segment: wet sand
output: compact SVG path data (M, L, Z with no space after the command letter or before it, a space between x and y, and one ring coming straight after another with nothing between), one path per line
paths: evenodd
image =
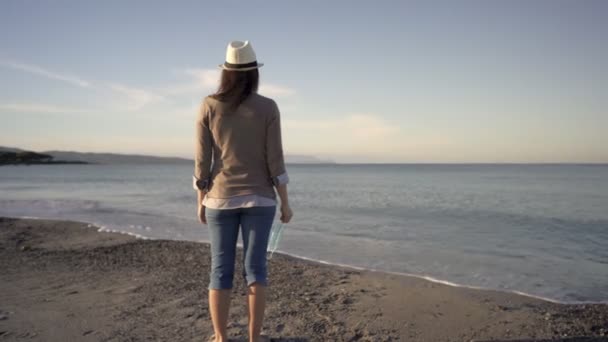
M163 240L141 240L125 234L102 232L83 222L0 218L0 341L206 341L212 332L207 299L208 272L210 267L209 246L203 243ZM564 305L506 292L455 287L431 282L420 278L338 267L276 254L269 261L269 293L264 332L275 341L608 341L608 304ZM234 341L247 341L246 290L241 274L241 267L237 263L229 332Z

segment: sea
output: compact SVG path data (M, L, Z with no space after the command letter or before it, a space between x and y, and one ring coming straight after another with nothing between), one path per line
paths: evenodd
M492 289L519 293L561 303L608 303L608 165L544 165L492 164L483 165L349 164L288 164L290 202L294 213L293 221L286 225L277 252L327 263L416 276L450 285ZM164 239L208 242L207 228L196 220L196 194L192 187L193 166L189 164L91 165L45 165L0 167L0 216L74 220L88 222L102 231L118 231L146 239Z

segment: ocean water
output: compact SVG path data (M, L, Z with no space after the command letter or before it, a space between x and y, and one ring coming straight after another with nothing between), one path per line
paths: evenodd
M487 288L518 292L560 302L608 302L608 165L288 165L290 180L290 200L296 216L286 227L277 251L325 262L399 273L411 274L455 285ZM143 238L208 241L206 227L196 221L196 195L191 186L192 165L50 165L0 167L0 216L14 216L79 220L99 225L105 230L123 231Z

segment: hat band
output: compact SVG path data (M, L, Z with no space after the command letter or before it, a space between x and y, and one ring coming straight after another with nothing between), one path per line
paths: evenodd
M255 62L252 62L244 64L234 64L227 62L224 63L224 66L230 68L237 69L254 67L258 65L257 61L253 61Z

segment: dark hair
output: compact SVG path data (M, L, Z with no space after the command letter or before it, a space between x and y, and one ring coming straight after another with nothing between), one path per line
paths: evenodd
M250 94L257 92L259 81L259 73L257 68L252 70L242 71L222 70L220 85L216 93L210 96L220 101L226 102L232 105L236 108L244 101L245 101Z

